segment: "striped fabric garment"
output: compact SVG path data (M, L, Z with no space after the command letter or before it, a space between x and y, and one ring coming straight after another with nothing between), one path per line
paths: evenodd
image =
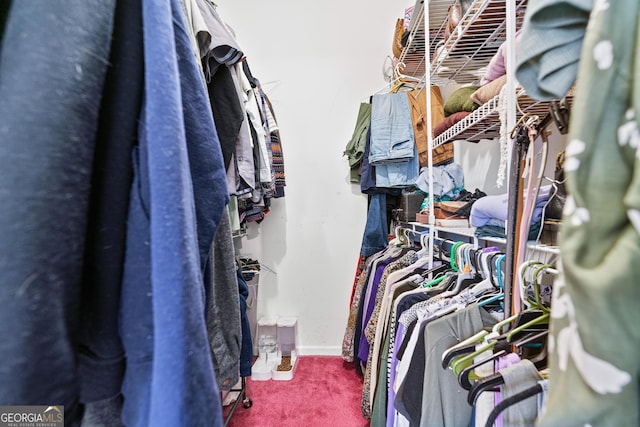
M266 94L263 93L264 99L267 105L265 109L270 134L272 161L272 168L275 172L275 189L274 198L285 197L284 188L286 185L285 178L284 159L281 141L278 127L272 105Z

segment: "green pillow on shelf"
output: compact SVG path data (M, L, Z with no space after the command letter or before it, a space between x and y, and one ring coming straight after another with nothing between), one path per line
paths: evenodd
M449 96L444 105L444 113L446 117L457 112L465 111L472 112L480 106L471 100L471 96L475 91L479 89L479 86L466 86L458 89Z

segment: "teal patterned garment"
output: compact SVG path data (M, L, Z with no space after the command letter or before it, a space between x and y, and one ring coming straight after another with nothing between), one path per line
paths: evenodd
M637 121L640 116L640 86L633 80L640 77L639 5L637 0L597 0L592 1L544 1L558 13L560 3L565 8L575 7L574 3L593 4L581 54L566 155L565 169L568 193L560 239L563 274L555 283L552 307L550 370L550 387L546 412L538 423L539 427L604 426L619 427L640 425L639 409L640 333L640 134Z

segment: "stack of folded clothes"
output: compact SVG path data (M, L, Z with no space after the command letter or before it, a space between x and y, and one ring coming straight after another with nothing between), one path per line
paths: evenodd
M471 208L470 219L470 225L476 228L475 237L505 237L505 227L508 214L508 194L502 194L483 197L476 201ZM540 187L533 212L528 236L530 240L535 240L539 234L544 208L549 200L551 185Z

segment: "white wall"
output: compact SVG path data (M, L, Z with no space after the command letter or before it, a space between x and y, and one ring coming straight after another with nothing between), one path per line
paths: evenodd
M258 260L264 265L260 277L258 301L258 316L295 315L298 319L298 346L303 354L339 354L348 313L349 299L366 216L366 198L348 180L348 163L342 153L353 131L360 102L385 86L381 69L386 56L390 53L395 21L413 1L403 3L386 0L323 1L277 0L218 0L219 13L235 31L254 75L261 81L274 106L282 138L287 185L285 199L274 199L271 212L260 225L251 224L247 236L237 243L240 253Z
M472 192L478 188L489 195L502 194L506 193L509 174L508 167L505 171L505 178L502 187L497 187L497 179L500 161L500 148L498 139L493 140L483 140L478 143L469 143L465 141L455 141L454 150L455 156L454 161L463 167L465 188ZM552 132L549 138L549 142L546 165L544 173L544 177L554 177L556 155L566 146L566 136L560 134L555 125L552 124L549 128ZM541 155L540 142L537 142L536 162L540 162ZM550 181L544 180L541 185L549 185Z

